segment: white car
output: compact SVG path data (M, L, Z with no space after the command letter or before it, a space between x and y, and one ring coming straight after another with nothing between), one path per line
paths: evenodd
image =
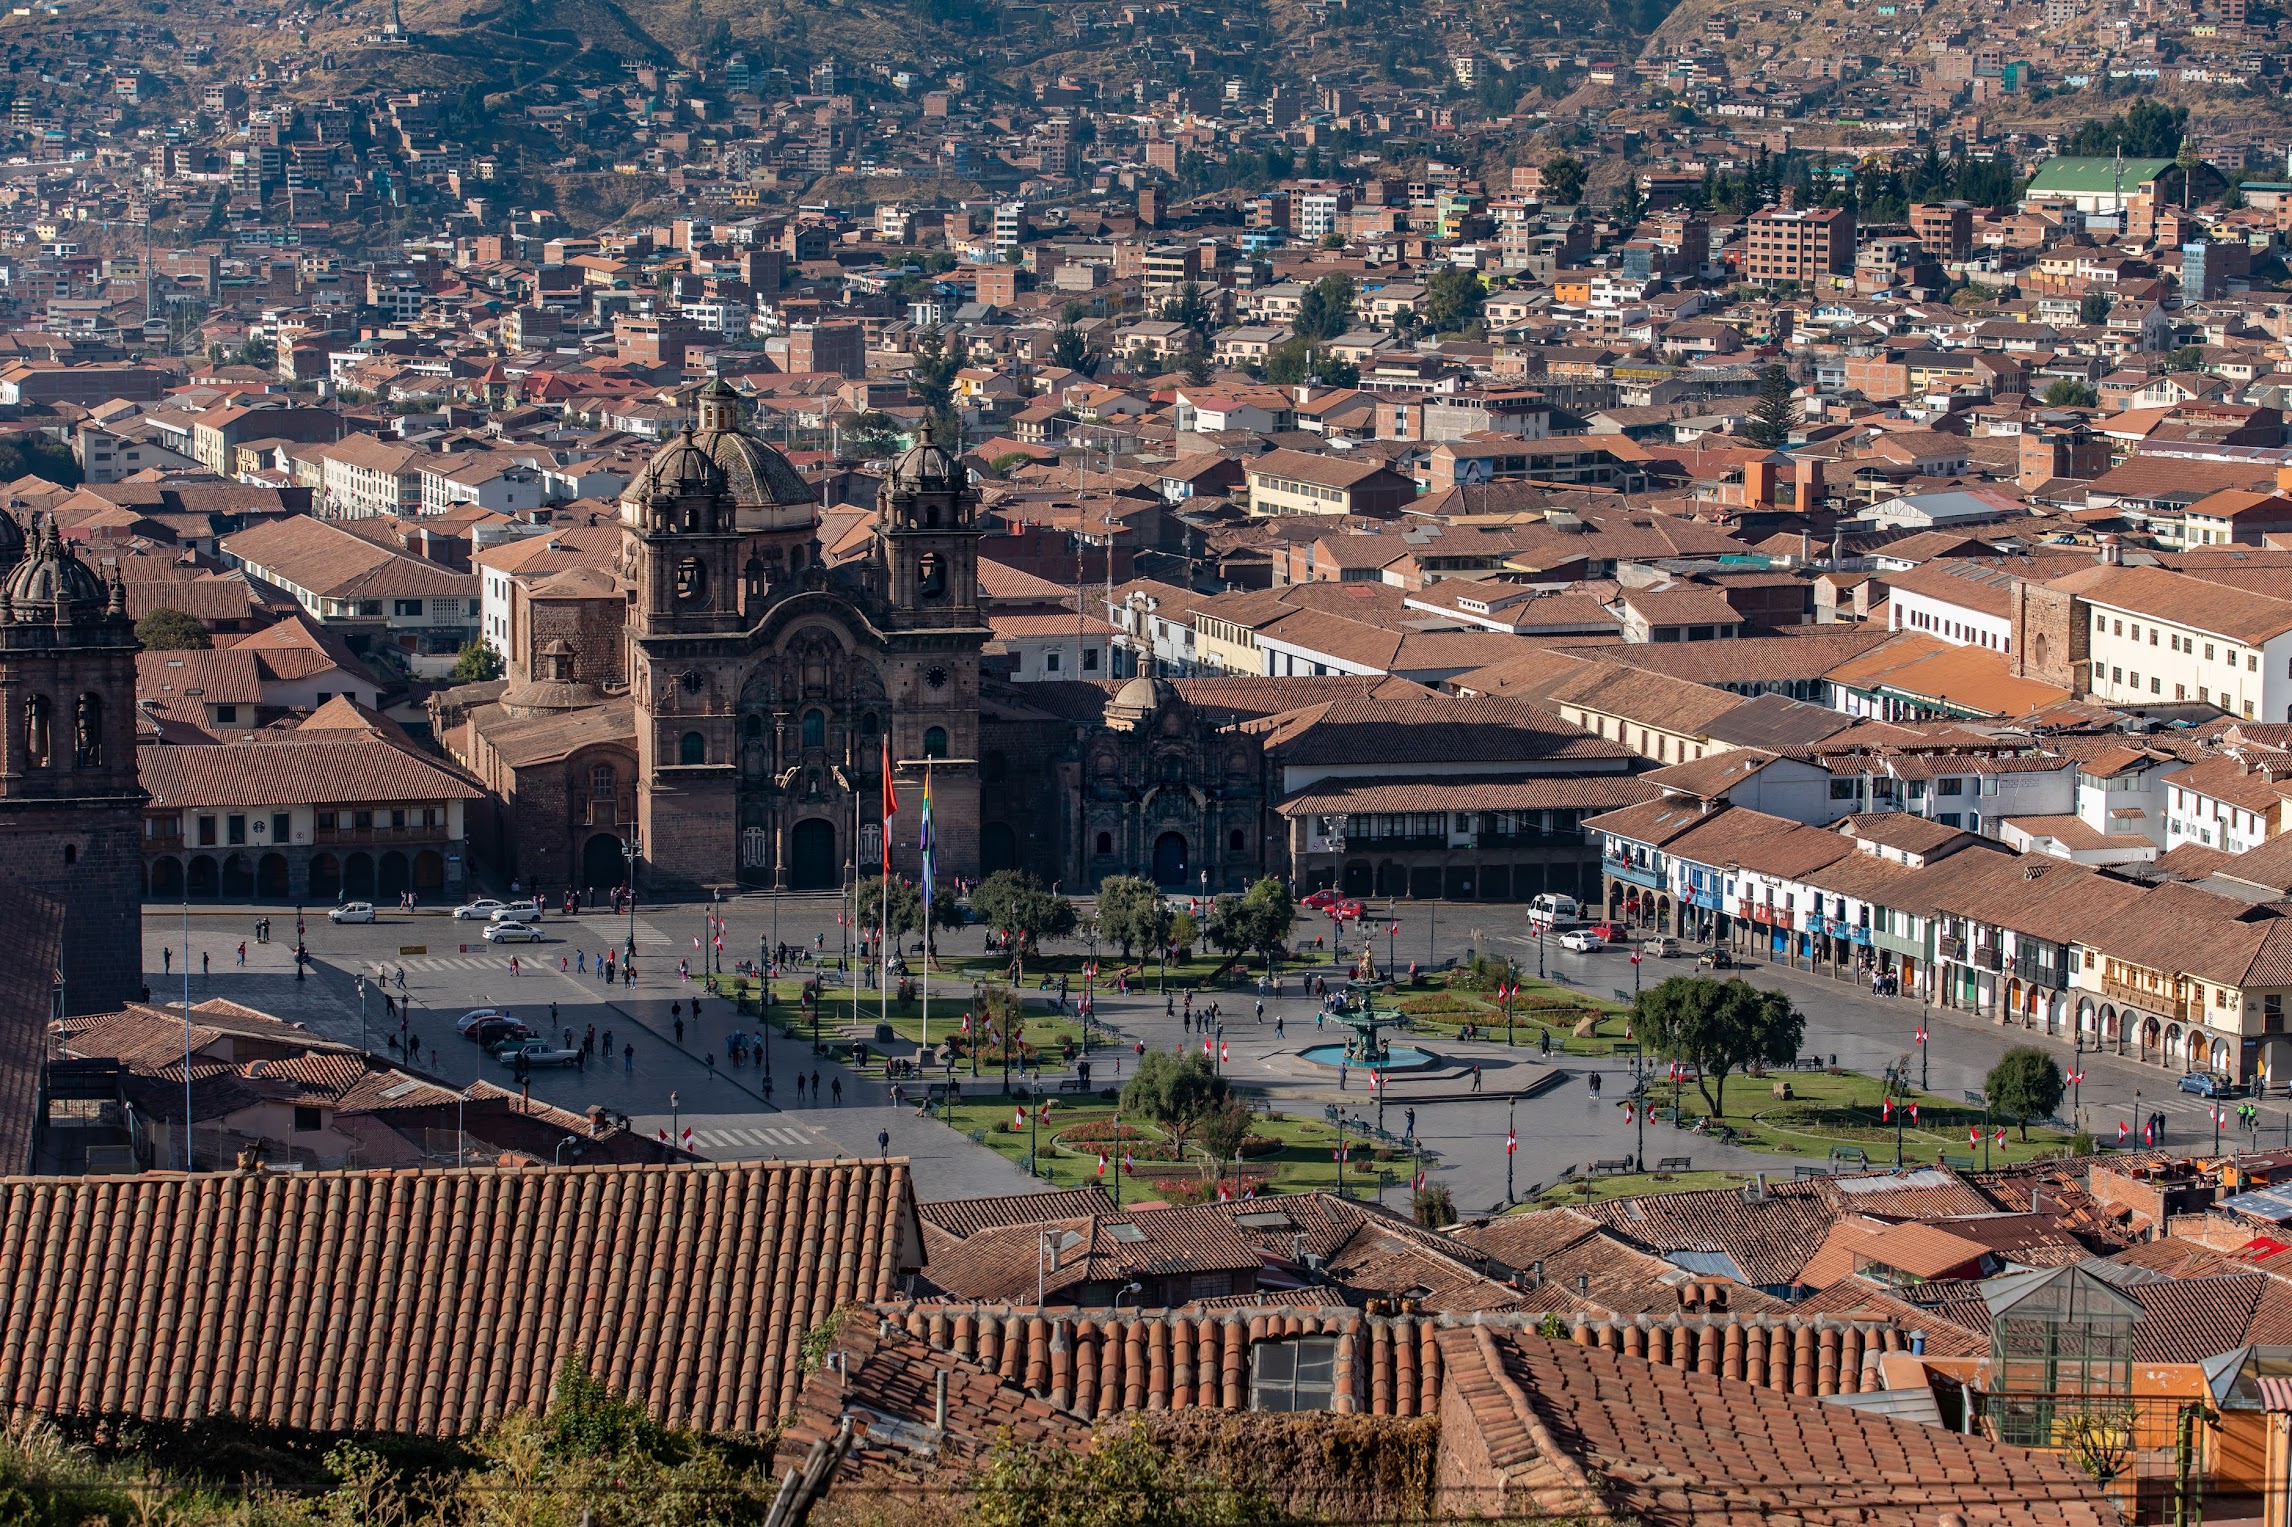
M528 923L512 921L498 921L488 925L481 935L485 942L496 944L511 943L536 943L544 941L545 935L537 928Z
M456 1022L457 1031L465 1036L486 1020L510 1016L500 1010L487 1007L482 1007L463 1014Z
M490 921L497 923L531 923L540 921L544 911L538 902L527 900L498 906L490 913Z
M1572 930L1562 935L1558 941L1563 949L1580 953L1597 952L1607 948L1607 941L1599 935L1587 930Z
M365 901L348 902L327 912L330 923L359 923L370 924L376 922L376 912L372 903Z
M454 909L453 917L457 920L484 920L489 918L504 905L500 901L489 899L482 899Z

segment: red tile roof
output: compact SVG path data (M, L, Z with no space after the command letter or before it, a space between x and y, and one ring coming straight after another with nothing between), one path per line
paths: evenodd
M887 1298L921 1251L906 1161L893 1161L214 1175L0 1180L0 1403L19 1410L171 1421L218 1415L294 1429L405 1431L452 1437L544 1403L560 1360L578 1350L604 1381L668 1425L764 1431L794 1404L803 1340L838 1304Z
M1610 1517L1662 1527L1778 1527L1833 1523L1858 1527L1928 1527L1955 1514L1968 1521L2060 1527L2111 1527L2118 1515L2095 1482L2062 1459L1662 1364L1486 1326L1445 1330L1437 1341L1447 1386L1441 1411L1447 1511L1491 1516ZM1794 1341L1793 1367L1828 1366L1836 1360L1828 1334L1815 1341Z

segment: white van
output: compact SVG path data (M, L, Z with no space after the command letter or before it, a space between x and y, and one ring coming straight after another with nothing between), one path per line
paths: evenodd
M1549 930L1570 928L1579 925L1583 920L1579 902L1573 897L1556 893L1546 893L1537 896L1529 903L1527 917L1531 925Z

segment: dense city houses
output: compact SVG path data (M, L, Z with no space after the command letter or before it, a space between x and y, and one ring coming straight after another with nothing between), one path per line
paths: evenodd
M51 4L0 16L0 943L0 1399L71 1446L221 1421L289 1439L399 1433L473 1446L586 1371L662 1428L766 1439L793 1527L826 1490L926 1516L1016 1464L1144 1439L1169 1468L1253 1481L1203 1519L1591 1518L1901 1524L2284 1521L2292 1510L2292 1162L2238 1106L2292 1091L2292 145L2281 16L2244 0L1698 0L1527 13L1469 4L671 6ZM1714 1106L1678 1158L1647 1148L1649 1062L1680 1092L1796 1062L1892 1129L1944 1028L1967 1044L2033 1046L2108 1108L1964 1093L1972 1154L1755 1158ZM1901 1028L1849 1055L1690 1048L1646 997L1677 954ZM1039 1143L1051 1106L1142 1096L1165 1059L1223 1099L1245 1033L1234 1149L1218 1157L1213 1104ZM1543 1011L1532 1080L1422 980L1464 962L1504 1024ZM1396 1081L1375 1026L1393 980L1456 1052ZM911 884L970 959L958 973L880 929ZM1522 1105L1607 1078L1625 1121L1546 1125ZM1329 1184L1234 1178L1249 1152L1309 1154ZM2055 1155L1989 1158L2008 1117L2060 1127ZM975 926L994 876L1022 889L1035 927ZM2167 1150L2161 1097L2211 1130L2212 1151ZM1136 1177L1134 1156L1215 1167L1187 1191ZM1522 1132L1584 1160L1527 1186ZM1305 908L1270 935L1236 931L1250 896ZM1329 984L1284 993L1279 961L1311 954ZM1416 1108L1485 1108L1445 1137Z

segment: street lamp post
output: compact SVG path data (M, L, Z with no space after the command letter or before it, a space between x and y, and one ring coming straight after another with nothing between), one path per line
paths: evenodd
M1917 1026L1915 1032L1915 1042L1920 1056L1920 1088L1921 1092L1929 1090L1928 1079L1928 1030L1922 1020Z
M635 956L634 931L634 869L641 852L640 836L633 830L623 843L626 864L624 894L627 904L627 930L624 951L624 969L632 969Z
M1516 1135L1515 1128L1517 1095L1507 1099L1507 1116L1508 1130L1506 1152L1506 1179L1507 1183L1506 1202L1509 1206L1514 1201L1514 1158L1516 1154Z

